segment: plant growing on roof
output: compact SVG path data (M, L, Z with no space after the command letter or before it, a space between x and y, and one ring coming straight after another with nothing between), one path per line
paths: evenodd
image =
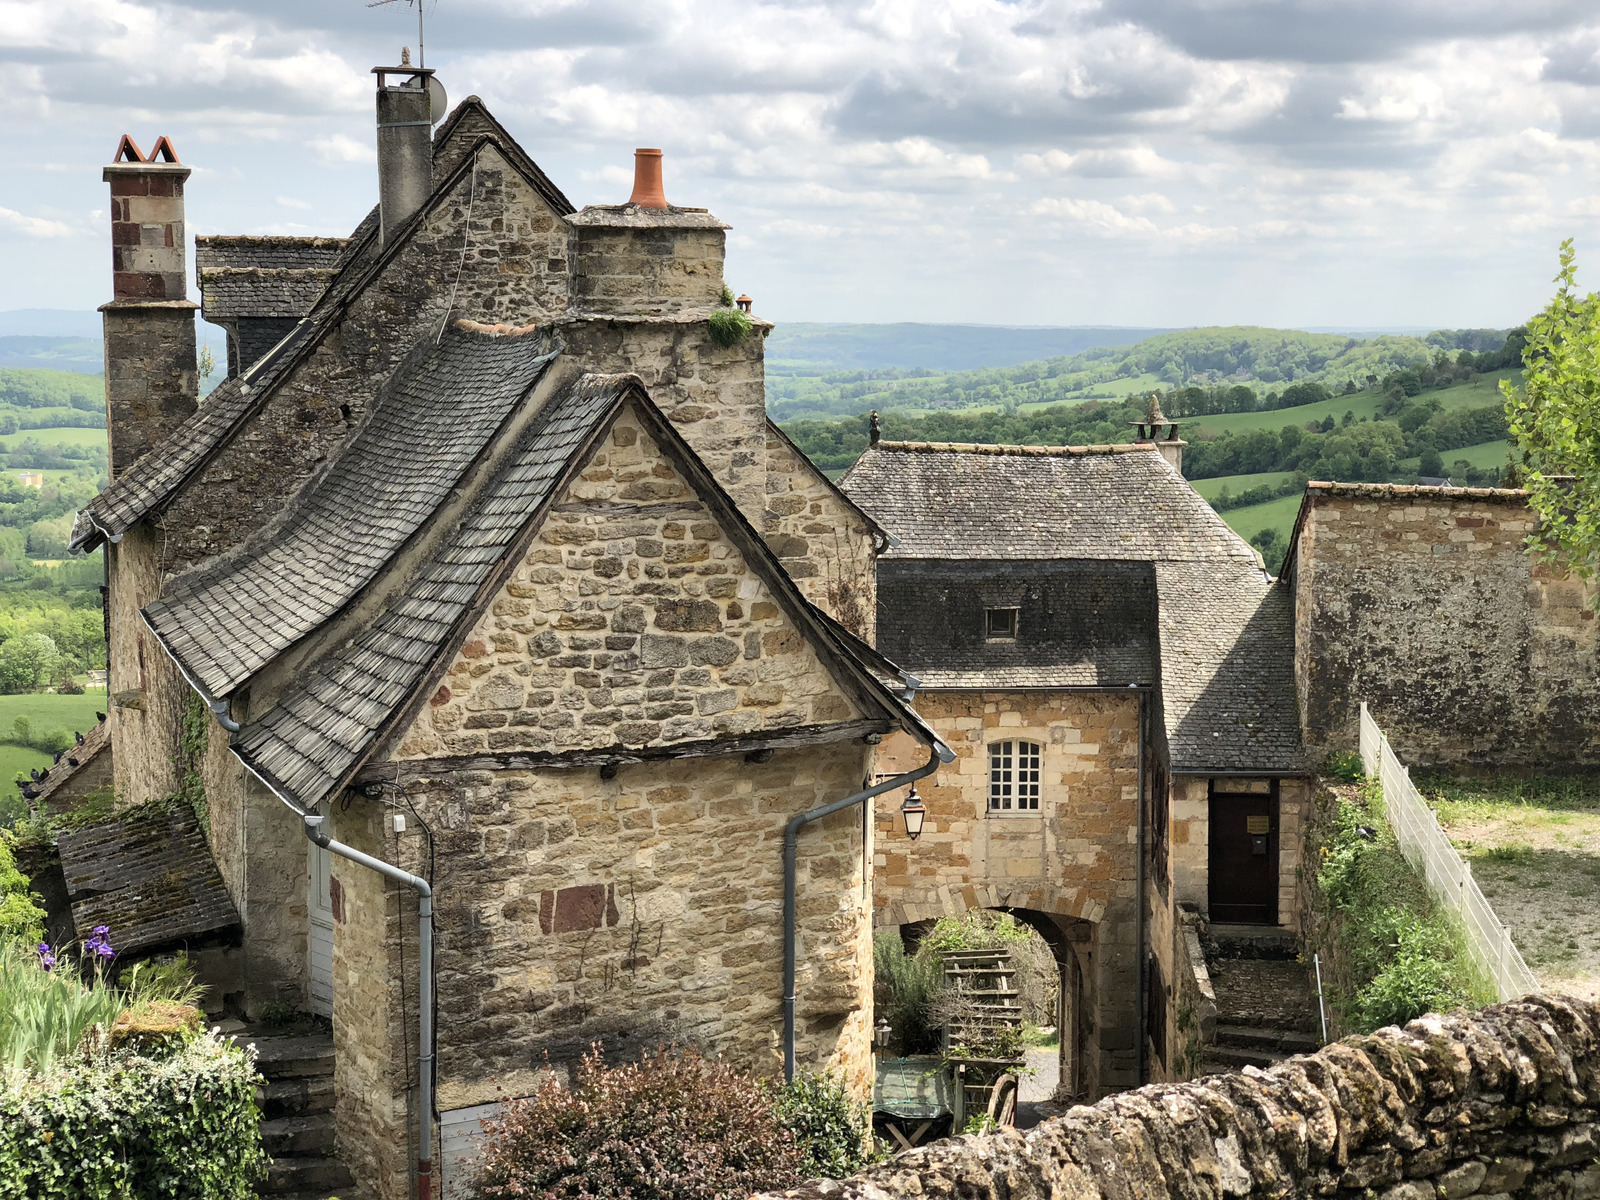
M717 306L708 317L708 331L712 341L719 346L728 347L736 344L753 329L753 321L749 315L737 307L732 289L724 282Z

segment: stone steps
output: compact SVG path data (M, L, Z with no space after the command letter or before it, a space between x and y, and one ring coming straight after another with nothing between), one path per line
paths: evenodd
M1285 1057L1297 1054L1313 1052L1321 1046L1319 1040L1315 1035L1298 1030L1233 1024L1219 1024L1216 1028L1216 1044L1221 1046L1278 1053Z
M271 1158L267 1179L262 1183L257 1194L277 1200L323 1200L353 1185L353 1177L336 1155L336 1128L334 1118L334 1052L331 1036L325 1032L296 1035L268 1035L254 1038L258 1069L267 1081L257 1092L264 1119L261 1128L264 1147Z

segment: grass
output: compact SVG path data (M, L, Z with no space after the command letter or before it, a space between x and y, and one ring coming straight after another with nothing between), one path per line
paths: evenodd
M1552 990L1600 999L1600 776L1550 777L1509 775L1478 778L1424 777L1417 782L1451 840L1469 864L1479 884L1543 986Z
M1200 417L1185 425L1184 432L1189 441L1212 437L1228 431L1277 430L1287 425L1302 425L1309 420L1320 421L1331 415L1340 423L1347 411L1353 412L1355 420L1379 418L1384 395L1377 392L1359 392L1351 395L1337 395L1326 402L1270 411ZM1423 392L1417 399L1437 399L1445 410L1476 407L1499 403L1498 381L1503 378L1520 379L1520 370L1508 370L1477 377L1466 383L1447 389Z
M1231 494L1238 495L1254 487L1264 484L1275 487L1294 478L1294 471L1265 472L1208 478L1190 482L1195 491L1208 501L1214 501L1225 486Z
M106 695L103 689L96 689L79 696L52 694L32 694L0 695L0 738L9 736L16 716L28 715L36 734L56 726L72 732L85 732L97 722L96 712L106 710ZM9 780L9 773L0 779Z
M0 444L9 451L22 441L31 437L45 445L64 444L72 446L107 446L107 431L103 429L69 427L18 431L14 434L0 435Z
M1276 528L1282 540L1286 541L1291 531L1302 500L1298 493L1262 504L1236 508L1220 514L1224 521L1247 541L1265 528Z

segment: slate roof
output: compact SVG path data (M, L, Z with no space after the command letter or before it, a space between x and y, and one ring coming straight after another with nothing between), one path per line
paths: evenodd
M354 598L441 505L557 354L540 334L486 335L459 323L398 369L340 453L303 487L280 515L234 550L174 579L144 612L145 619L190 680L212 698L225 697L283 650L332 617Z
M879 562L879 638L884 650L932 687L1120 686L1158 681L1173 770L1185 772L1225 771L1296 772L1303 768L1293 676L1294 638L1291 595L1268 579L1254 552L1151 446L1027 447L879 442L840 481L845 492L900 540ZM1053 602L1063 616L1061 633L1031 647L979 642L981 607L1022 607L1021 635L1031 604L1042 613ZM1097 560L1102 573L1119 563L1153 563L1143 584L1129 577L1120 600L1111 576L1073 580L1051 572L1086 571L1086 560ZM1010 603L1003 594L1008 587L1025 593ZM961 629L942 629L945 620L963 620Z
M1292 773L1304 770L1294 678L1294 627L1292 594L1257 570L1236 562L1156 562L1162 701L1171 762L1175 771L1202 773L1209 771Z
M931 688L1021 688L1149 686L1155 679L1155 582L1149 564L1093 560L1057 561L940 561L887 559L879 563L877 630L879 649ZM1017 637L1012 641L989 641L983 620L987 608L1018 608Z
M352 240L341 238L255 236L213 236L196 238L196 278L200 288L203 314L209 321L241 318L299 318L305 316L326 289L347 256Z
M369 747L416 686L503 557L514 538L551 495L576 451L617 407L632 383L632 377L589 375L552 398L530 424L500 475L484 489L459 527L420 570L379 620L350 644L307 671L298 686L236 736L232 747L241 760L280 794L311 808L325 796Z
M186 805L143 806L112 822L58 834L58 847L74 924L83 937L97 925L110 926L110 943L123 954L212 939L238 930L240 920L215 864L193 810Z
M196 471L200 470L251 412L264 402L295 362L336 324L346 302L380 274L384 263L405 243L408 232L381 249L376 246L379 230L378 210L372 209L340 253L336 273L311 311L283 341L239 375L227 379L210 394L204 403L163 442L112 481L75 519L70 545L73 550L90 551L108 537L118 537L152 512L165 505ZM441 182L408 229L415 229L434 204L455 182L458 174Z
M145 455L102 490L75 518L70 546L75 550L91 550L107 537L119 537L150 512L167 501L179 486L210 457L235 427L271 389L310 339L316 325L311 317L303 319L280 344L239 375L227 379L211 392L206 401L161 445Z
M1120 559L1133 561L1231 558L1254 564L1255 554L1152 446L1032 447L884 442L868 449L840 481L841 489L900 542L884 559Z
M197 278L208 269L335 269L349 248L350 238L266 236L218 236L199 236L195 240Z
M81 739L63 753L52 765L40 772L38 781L24 783L22 791L25 798L33 802L35 810L49 802L72 779L82 771L86 771L97 756L110 753L110 739L106 720L102 717L89 731L78 735Z

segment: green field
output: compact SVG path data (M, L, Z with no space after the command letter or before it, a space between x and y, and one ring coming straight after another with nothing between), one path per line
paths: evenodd
M9 451L24 439L33 438L45 445L64 444L72 446L107 446L107 433L106 429L61 427L46 429L24 430L14 434L0 435L0 445Z
M1263 484L1276 487L1294 478L1294 471L1266 472L1214 477L1191 482L1191 487L1208 501L1214 501L1225 486L1235 496Z
M1458 449L1440 452L1447 472L1460 460L1466 460L1469 465L1480 469L1503 468L1507 465L1509 446L1506 441L1501 440Z
M7 743L0 745L0 798L17 799L17 790L13 782L19 774L26 775L33 769L43 771L51 765L53 756L30 748ZM4 799L0 799L0 814L4 813L8 807Z
M97 722L96 712L106 709L106 692L98 687L78 696L62 695L50 693L34 694L0 695L0 736L9 736L16 716L28 715L36 734L51 728L63 728L71 732L85 732Z
M1282 541L1287 540L1299 510L1302 498L1299 493L1262 504L1233 509L1220 514L1227 524L1248 541L1264 528L1276 528Z
M1331 415L1341 423L1346 411L1353 412L1356 421L1378 417L1383 394L1375 392L1359 392L1351 395L1339 395L1323 403L1276 410L1195 418L1183 424L1184 435L1191 440L1213 437L1227 431L1276 430L1289 425L1301 425L1310 420L1320 421ZM1467 383L1441 390L1425 392L1415 400L1437 400L1444 409L1473 408L1499 403L1498 380L1505 378L1520 378L1520 371L1507 370L1478 377Z

